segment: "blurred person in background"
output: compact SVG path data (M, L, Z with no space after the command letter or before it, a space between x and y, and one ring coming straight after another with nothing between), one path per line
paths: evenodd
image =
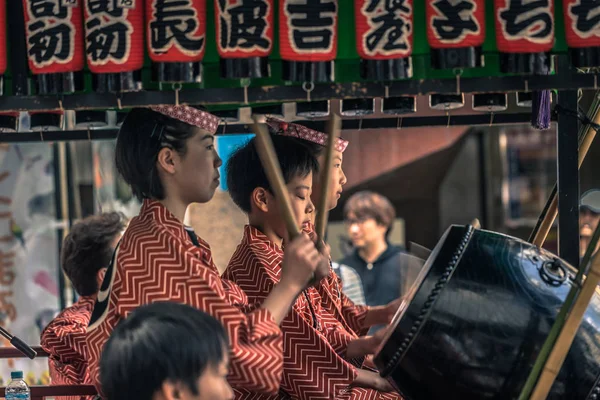
M596 229L600 220L600 189L592 189L583 194L580 205L580 253L582 258L589 245L594 232Z
M70 232L63 241L61 255L61 266L79 297L73 305L66 308L48 324L41 334L41 347L49 354L48 361L52 385L73 385L89 383L87 356L87 348L85 337L88 325L100 285L113 256L114 250L127 224L122 214L113 212L88 217L73 225ZM80 396L66 396L57 398L63 400L79 400Z
M388 304L400 296L402 265L400 255L404 252L403 248L391 244L388 239L395 219L396 213L390 201L382 195L369 191L363 191L354 194L348 200L344 208L344 217L354 249L351 253L339 261L340 265L351 268L356 271L362 283L366 304L370 306L376 306Z

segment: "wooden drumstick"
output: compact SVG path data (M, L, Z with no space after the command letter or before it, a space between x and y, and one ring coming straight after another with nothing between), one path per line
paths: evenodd
M336 141L340 133L341 121L339 116L334 113L332 113L329 123L328 130L328 139L325 156L324 163L322 167L320 176L321 188L321 196L318 202L317 209L316 224L316 228L317 237L323 241L325 240L325 235L327 222L329 211L328 205L329 199L329 190L331 185L331 181L330 177L332 168L333 156Z
M533 244L539 247L543 246L548 234L558 215L558 206L557 191L556 184L553 190L540 217L536 226L533 231L529 241ZM596 131L591 125L583 126L584 132L581 136L581 141L579 146L578 161L579 168L580 168L596 136ZM593 118L591 118L595 124L600 124L600 92L597 92L594 102L590 108L593 112Z
M273 146L271 138L267 129L264 125L259 123L257 118L253 117L254 121L252 129L256 136L257 151L269 182L274 192L276 200L279 204L288 233L291 240L300 235L300 231L295 219L288 193L279 162Z

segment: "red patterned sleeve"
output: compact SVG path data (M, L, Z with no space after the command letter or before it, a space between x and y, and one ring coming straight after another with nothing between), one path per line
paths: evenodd
M87 383L88 379L88 370L87 366L85 337L89 316L80 318L68 318L60 315L46 327L42 333L40 343L42 348L49 354L48 363L52 385L74 385ZM66 400L80 400L83 396L64 396L59 399Z
M124 276L124 288L139 285L135 295L128 295L125 290L121 295L117 307L117 313L123 317L141 304L149 303L158 298L188 304L208 313L220 321L227 332L230 344L230 373L228 380L232 386L244 387L257 392L277 393L281 380L283 363L282 332L267 310L259 309L248 314L242 313L230 300L244 296L243 292L232 283L227 283L225 288L217 270L207 265L191 251L172 242L173 247L181 249L173 264L164 262L166 249L156 254L156 259L150 254L152 273L151 282L139 283L139 271L132 269L123 270Z
M356 368L343 359L318 331L317 332L295 309L287 315L282 324L282 329L284 333L284 372L282 382L282 389L294 398L307 399L328 394L334 398L344 393L356 378Z
M340 279L332 269L329 275L318 284L317 289L323 300L323 307L332 314L340 316L350 329L358 336L363 336L367 334L369 327L365 327L364 323L369 307L357 305L343 293Z
M347 296L340 289L340 297L342 305L342 313L350 328L359 336L363 336L367 334L369 327L363 325L370 307L367 306L357 305Z

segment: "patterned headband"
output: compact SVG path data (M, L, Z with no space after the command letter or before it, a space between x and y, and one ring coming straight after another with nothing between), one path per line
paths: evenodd
M289 123L273 118L267 118L266 124L275 132L280 135L294 137L309 141L318 144L325 147L329 136L324 133L310 129L299 124ZM344 152L350 142L341 138L337 138L335 144L335 149L340 152Z
M152 110L183 122L193 126L196 126L205 130L214 135L217 131L220 119L216 116L208 112L204 111L185 105L160 105L156 106L149 106Z

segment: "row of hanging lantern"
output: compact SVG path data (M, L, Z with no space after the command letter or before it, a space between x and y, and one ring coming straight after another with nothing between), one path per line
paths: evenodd
M83 70L87 60L95 92L139 91L142 87L141 72L145 57L144 43L152 63L153 81L176 84L199 82L202 76L202 63L206 49L206 0L22 0L30 71L33 76L35 94L69 93L83 89ZM310 101L314 84L333 82L338 42L338 0L279 0L278 5L279 32L278 36L283 80L303 85L308 101L296 104L299 116L320 116L329 113L328 101ZM363 79L383 82L388 87L398 80L411 78L414 31L413 0L354 0L357 51L361 58L360 71ZM486 0L427 0L426 5L426 26L432 69L454 69L457 77L457 94L431 95L430 107L447 110L465 105L460 89L460 75L465 69L481 67L486 62L482 50L486 34ZM275 0L214 0L214 17L221 76L230 79L239 79L246 88L251 79L271 76L269 61L275 39L274 18ZM535 1L494 0L495 32L502 73L547 74L552 70L550 52L554 44L554 12L552 0ZM573 65L577 67L594 67L600 64L600 27L593 16L600 12L600 3L593 1L563 0L565 31ZM392 97L385 95L382 108L384 112L400 113L415 111L415 97ZM495 110L506 106L505 94L486 93L475 96L474 105ZM373 100L345 100L341 110L349 114L361 115L371 112ZM4 30L0 30L0 75L6 71L6 41ZM0 0L0 26L6 26L5 17L5 0Z

